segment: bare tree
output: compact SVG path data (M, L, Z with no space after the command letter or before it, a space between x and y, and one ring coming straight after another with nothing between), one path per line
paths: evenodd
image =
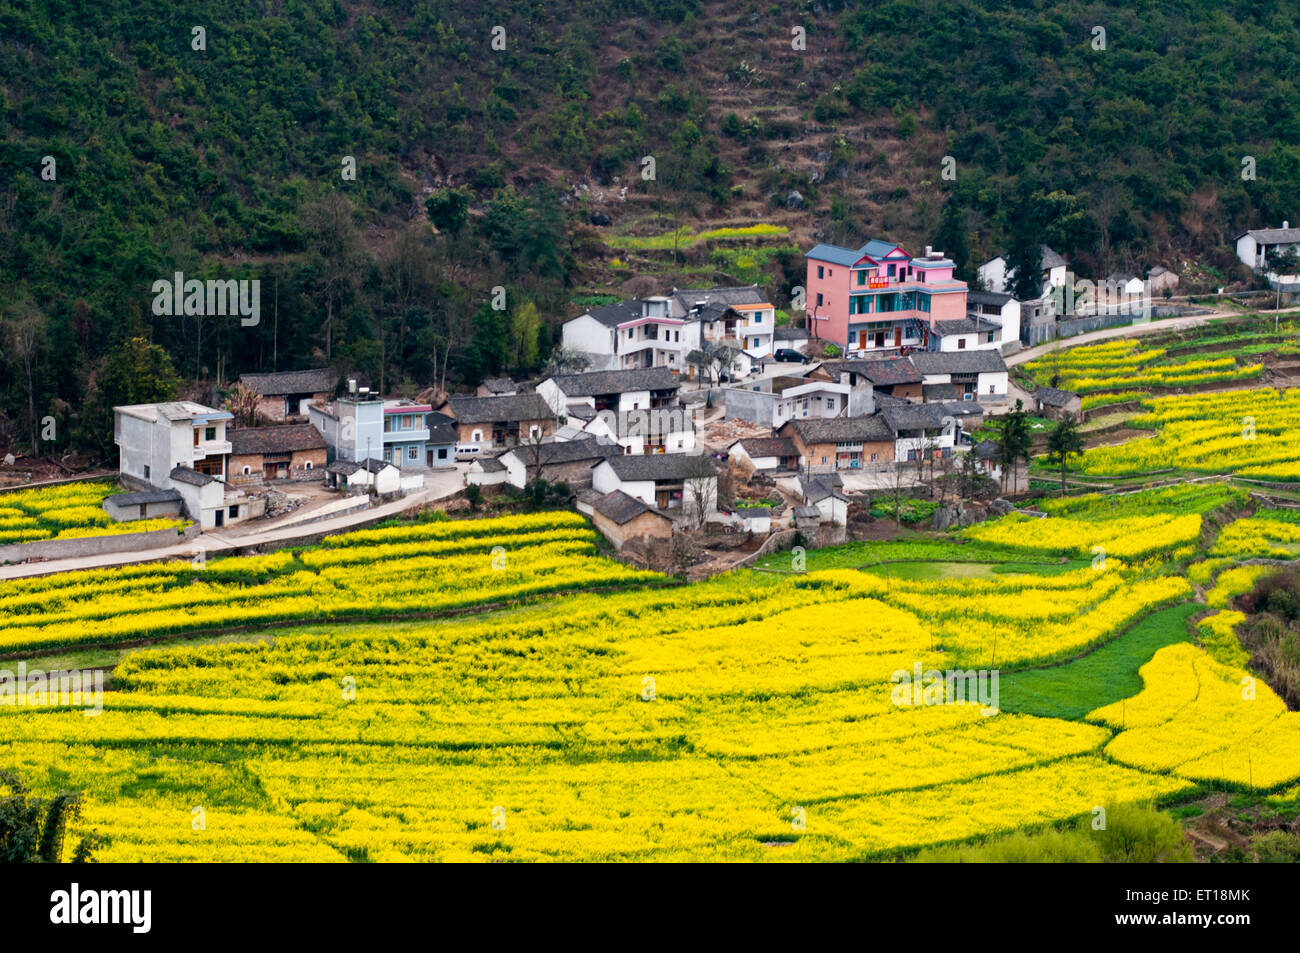
M5 339L13 356L20 365L24 377L27 400L27 422L29 433L31 455L36 456L38 447L38 421L35 405L35 372L39 354L45 342L45 318L42 312L30 299L24 298L11 312L12 316L5 324Z
M717 508L717 471L707 456L702 454L693 458L689 464L684 482L683 506L694 516L697 528L703 526L709 513Z

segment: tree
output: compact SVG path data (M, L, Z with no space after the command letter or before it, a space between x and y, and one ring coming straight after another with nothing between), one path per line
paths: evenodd
M24 377L27 402L27 425L29 440L29 452L35 457L39 446L38 435L38 419L36 411L36 368L40 352L44 344L46 319L40 310L27 298L18 304L12 317L4 323L4 341L20 366L20 371Z
M80 792L64 791L47 800L30 797L27 790L16 775L8 771L0 771L0 789L8 788L11 794L0 798L0 863L60 863L63 858L64 840L68 823L79 815L81 800ZM79 842L72 858L73 862L89 862L94 836L88 835Z
M717 499L717 471L708 457L702 454L693 458L688 467L684 483L684 494L683 505L694 515L696 527L702 527L709 513L716 509Z
M539 340L542 329L542 321L536 305L529 301L524 301L515 311L511 318L510 342L512 353L512 368L525 373L535 369L539 359Z
M1083 443L1073 416L1067 415L1061 419L1049 435L1047 443L1049 461L1059 465L1061 474L1061 496L1065 495L1068 462L1070 457L1080 455L1083 450Z
M238 383L228 394L226 398L226 408L234 416L234 424L239 427L252 427L257 426L259 416L258 411L258 402L259 398L256 392L243 383Z
M1017 399L1014 409L1004 418L1001 437L999 441L1000 461L1003 467L1003 489L1005 490L1008 473L1012 476L1012 486L1014 491L1015 480L1014 476L1017 463L1022 458L1028 463L1032 440L1028 427L1028 415L1023 408L1023 400Z
M441 190L428 198L425 203L430 222L441 232L446 232L454 235L460 232L466 222L472 194L468 189L460 187Z

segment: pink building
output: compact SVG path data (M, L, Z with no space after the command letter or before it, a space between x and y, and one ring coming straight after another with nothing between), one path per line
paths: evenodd
M965 319L967 311L967 283L953 278L954 262L927 247L922 257L912 258L900 246L874 238L857 250L819 243L807 255L807 312L810 337L839 345L849 355L895 351L907 347L925 350L931 347L935 322Z

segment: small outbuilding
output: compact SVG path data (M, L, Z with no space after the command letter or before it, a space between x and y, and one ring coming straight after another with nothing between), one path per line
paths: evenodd
M659 509L618 489L602 496L594 502L592 517L595 528L620 550L629 540L670 539L673 531L673 518Z

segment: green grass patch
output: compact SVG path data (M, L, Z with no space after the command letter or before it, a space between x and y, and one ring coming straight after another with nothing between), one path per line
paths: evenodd
M1194 603L1185 603L1155 612L1094 652L1063 665L1004 675L1000 687L1000 705L1002 711L1080 720L1093 710L1139 693L1144 686L1138 670L1162 647L1190 640L1189 619L1205 607Z

